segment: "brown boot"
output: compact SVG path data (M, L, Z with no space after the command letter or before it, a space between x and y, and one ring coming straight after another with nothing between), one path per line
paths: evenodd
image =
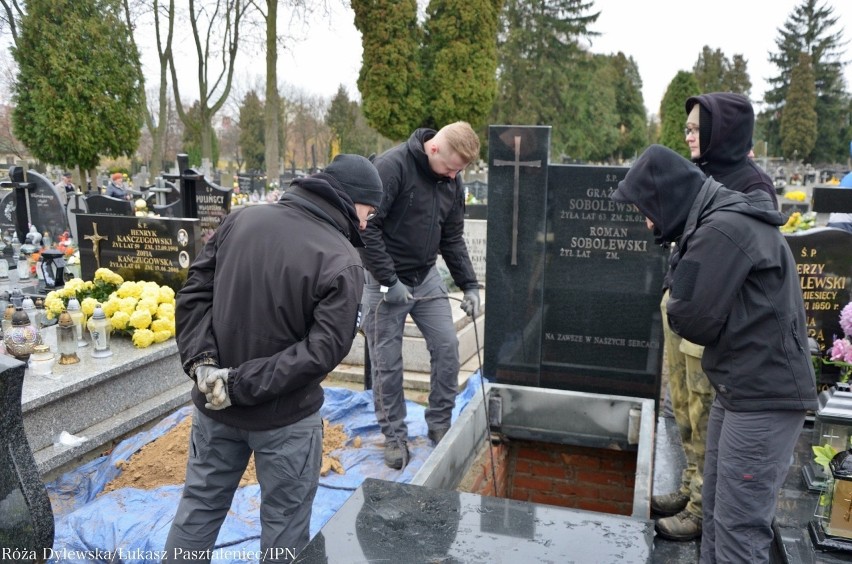
M652 513L659 516L671 516L677 514L685 508L689 500L689 497L679 492L674 493L652 496L650 506Z
M702 519L685 510L673 516L662 518L656 521L656 532L663 538L675 541L688 541L700 538L702 533Z

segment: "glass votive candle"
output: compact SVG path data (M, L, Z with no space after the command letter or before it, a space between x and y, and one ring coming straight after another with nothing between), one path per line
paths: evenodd
M52 373L52 368L55 360L55 356L48 345L41 344L35 346L29 360L29 369L31 374L42 376L50 376Z

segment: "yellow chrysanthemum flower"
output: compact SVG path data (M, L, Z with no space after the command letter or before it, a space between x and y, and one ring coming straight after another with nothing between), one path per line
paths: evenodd
M109 269L105 268L100 268L96 270L94 277L95 280L101 280L106 283L113 284L119 287L124 281L122 277Z
M171 328L173 324L169 320L157 318L152 321L150 328L153 332L166 331L171 334Z
M154 342L159 343L163 342L171 338L172 336L171 332L167 330L163 331L154 331L153 336Z
M135 298L139 298L142 292L142 288L136 282L130 281L125 281L119 288L117 292L119 297L124 298L131 297Z
M121 303L121 299L114 297L110 297L102 306L103 311L107 317L112 317L113 314L120 310Z
M175 297L175 291L171 287L167 286L161 286L159 290L159 296L158 300L160 304L167 303L174 303Z
M154 334L151 330L147 329L139 329L134 332L132 337L132 341L135 346L139 348L144 348L150 346L154 340Z
M151 325L152 317L148 311L137 309L130 315L129 324L137 330L146 329Z
M81 303L81 309L84 314L88 317L92 315L95 309L99 302L93 298L87 297Z
M159 319L169 319L174 320L175 314L175 305L172 301L172 303L160 303L157 309L156 316Z
M138 300L132 297L126 297L121 300L120 310L127 314L129 317L135 311Z
M129 315L123 311L119 310L114 313L110 319L110 321L114 330L121 331L126 330L130 319Z
M140 299L136 307L137 310L143 310L147 311L149 315L153 317L157 313L158 307L156 300L156 298L144 297Z

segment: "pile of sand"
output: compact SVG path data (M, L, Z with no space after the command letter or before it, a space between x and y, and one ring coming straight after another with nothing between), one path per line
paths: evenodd
M161 486L183 484L185 477L192 417L188 417L167 433L146 445L127 460L118 462L117 467L123 470L118 477L106 485L102 494L125 487L144 489L153 489ZM342 475L345 471L338 459L330 455L331 452L344 446L348 439L342 424L331 425L324 421L323 457L321 475L325 476L332 470ZM253 454L247 468L240 482L240 486L257 483ZM357 448L361 445L360 437L356 437L352 445Z

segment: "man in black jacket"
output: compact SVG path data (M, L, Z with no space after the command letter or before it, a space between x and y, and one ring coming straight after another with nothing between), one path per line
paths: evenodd
M686 541L700 537L702 528L702 492L707 424L714 395L714 391L701 367L703 347L680 337L671 330L666 321L666 308L669 297L668 279L666 282L661 307L663 318L670 398L686 461L678 491L651 497L651 510L661 518L656 521L656 531L669 540ZM754 122L753 107L746 96L732 93L710 93L688 98L686 102L686 116L685 139L690 151L692 160L707 176L711 176L730 190L744 193L761 192L767 194L777 209L776 195L772 180L747 156L751 148Z
M772 524L779 490L786 477L807 410L817 410L815 379L807 344L806 318L796 262L779 228L786 221L769 196L761 191L745 194L727 189L670 149L654 144L639 157L611 197L615 201L633 203L646 217L658 243L677 242L677 250L670 264L671 295L667 305L668 324L677 335L705 348L701 365L716 393L708 420L704 469L701 562L768 562L773 535Z
M311 505L317 489L322 453L322 424L319 412L324 396L320 383L348 352L358 328L364 280L362 262L355 247L364 246L360 234L382 199L382 185L377 171L366 158L354 155L338 155L324 172L294 180L277 204L253 206L228 214L190 268L188 279L176 297L177 342L184 370L195 382L191 445L184 492L166 543L166 560L210 561L218 532L252 452L261 489L261 547L265 561L284 561L308 544Z
M364 231L365 248L361 250L366 270L364 329L371 362L375 412L385 439L384 462L393 469L402 469L408 463L406 412L403 385L402 343L405 318L410 315L422 333L430 353L431 367L429 405L425 413L429 437L436 445L448 430L456 397L459 366L458 341L447 296L448 290L435 265L440 252L457 286L464 291L463 310L475 319L480 306L479 287L463 237L464 213L464 192L460 174L479 154L479 139L468 123L456 122L439 130L419 129L405 142L380 155L374 161L386 191L377 216Z

